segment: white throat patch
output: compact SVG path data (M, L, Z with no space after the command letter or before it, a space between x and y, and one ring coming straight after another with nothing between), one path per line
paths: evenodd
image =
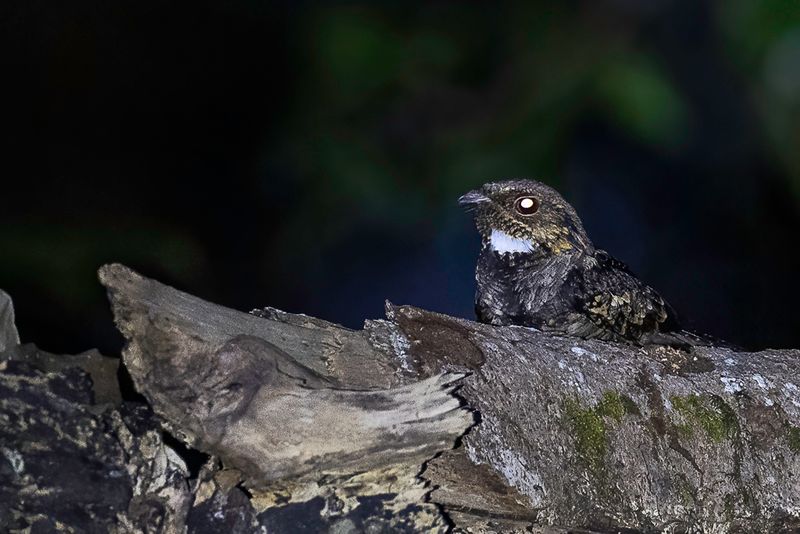
M493 229L490 238L490 247L495 251L501 254L514 253L524 253L533 251L535 247L532 241L513 237L503 232Z

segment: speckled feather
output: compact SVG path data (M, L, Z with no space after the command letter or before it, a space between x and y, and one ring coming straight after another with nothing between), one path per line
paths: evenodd
M574 336L637 343L684 343L688 334L680 331L672 309L656 291L641 281L622 263L592 245L575 210L555 191L546 185L530 180L512 180L488 184L463 196L460 201L475 212L476 225L483 239L476 271L476 312L479 320L489 324L530 326ZM539 208L534 214L524 215L515 210L515 203L525 197L536 199Z

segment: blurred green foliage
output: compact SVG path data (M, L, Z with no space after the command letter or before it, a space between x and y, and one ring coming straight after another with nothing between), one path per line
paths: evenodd
M718 2L715 14L725 37L723 44L726 54L741 74L771 145L770 152L784 167L784 172L799 199L800 192L800 5L792 0L769 0L761 2L751 2L747 0L737 0L732 2Z
M657 6L627 4L629 11L608 3L511 2L489 10L476 4L438 3L415 5L413 9L362 4L310 6L293 23L293 61L301 81L287 112L281 144L268 147L267 160L281 160L285 168L297 169L309 198L282 228L287 237L299 235L310 219L316 228L327 226L321 240L335 243L338 233L349 231L346 222L326 221L332 207L348 210L348 218L355 226L376 218L399 227L421 222L434 206L448 205L462 190L501 176L534 175L557 186L576 125L588 117L608 120L637 143L669 154L687 147L699 119L683 88L664 65L664 52L647 46L647 31L662 14ZM754 109L788 180L800 188L800 106L800 84L781 99L774 94L783 79L800 80L800 39L781 53L783 40L800 33L800 7L792 0L714 2L709 32L720 31L721 58L730 57L736 79ZM787 56L773 80L767 68L777 53Z
M104 261L120 260L209 298L240 307L270 304L353 324L378 313L384 296L467 316L470 311L474 233L454 202L461 193L482 183L507 177L534 177L554 185L575 203L599 245L625 252L648 281L668 292L719 334L746 331L751 341L790 340L797 321L790 287L800 261L792 246L800 197L800 6L796 0L626 0L466 2L257 2L246 0L186 5L148 0L127 4L92 0L58 5L41 0L13 1L0 6L0 38L12 57L9 87L17 90L6 123L12 137L3 170L13 183L0 223L0 285L17 297L21 331L30 338L83 331L83 316L112 329L93 270ZM73 347L96 344L84 338Z
M654 65L651 58L630 57L611 66L597 78L597 91L605 112L623 129L629 131L633 137L656 147L673 147L680 144L688 134L687 129L688 111L680 94L664 73Z
M4 225L0 230L0 250L11 251L12 260L3 262L1 274L5 280L28 280L36 284L38 289L48 295L52 306L67 308L87 308L97 297L99 288L93 274L101 261L112 261L158 265L164 274L189 283L197 282L196 275L209 267L204 264L204 255L200 246L192 237L174 228L170 230L160 225L140 221L134 226L119 224L112 226L82 224L66 226L55 222L29 222L23 225Z

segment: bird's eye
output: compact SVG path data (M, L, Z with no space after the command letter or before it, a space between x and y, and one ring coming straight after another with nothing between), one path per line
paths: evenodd
M537 212L541 203L539 202L535 197L521 197L516 200L514 204L516 211L522 215L531 215Z

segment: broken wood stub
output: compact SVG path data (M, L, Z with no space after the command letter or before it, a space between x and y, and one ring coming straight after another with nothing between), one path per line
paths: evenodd
M144 278L120 266L103 267L100 277L108 289L117 324L129 343L122 354L136 386L172 432L193 447L221 458L226 467L238 469L244 484L268 510L278 503L284 505L308 503L315 497L346 503L355 499L350 488L359 487L358 499L382 495L383 506L402 511L414 504L414 522L421 528L446 527L437 507L424 501L426 490L417 476L424 462L447 449L474 423L472 415L452 393L452 384L463 376L447 372L412 382L398 376L389 355L370 346L363 334L309 319L287 318L287 331L278 330L273 321L239 313L242 327L237 329L236 312L225 310L220 312L208 304ZM317 336L316 347L326 347L323 361L309 352L308 341L292 338L293 333L306 334L310 329ZM345 358L345 350L355 347L373 360L358 371ZM219 312L224 320L215 324ZM299 362L312 362L316 369Z

